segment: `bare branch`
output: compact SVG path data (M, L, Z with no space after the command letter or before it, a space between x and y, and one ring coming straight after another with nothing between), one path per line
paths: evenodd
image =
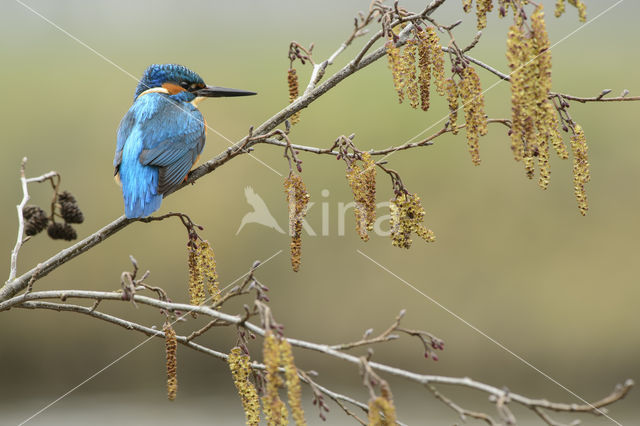
M599 410L604 407L624 398L634 385L633 381L629 379L623 384L618 386L607 396L590 404L572 404L552 402L544 399L533 399L492 386L466 377L462 378L420 374L369 360L368 364L372 369L406 379L423 385L432 384L442 384L460 386L481 391L490 395L497 401L508 396L509 400L530 408L538 407L544 409L562 412L578 412L598 415L602 414ZM13 307L40 308L53 309L52 306L57 306L58 310L68 310L86 314L115 323L126 328L141 331L134 323L113 317L106 318L100 313L87 307L63 308L67 306L41 302L32 302L41 299L64 299L77 298L99 300L121 300L121 293L74 290L58 290L27 293L0 303L0 312ZM163 309L169 312L192 312L226 321L231 324L240 325L256 334L265 337L265 329L246 321L243 317L224 313L209 307L167 302L136 294L132 297L137 303ZM288 337L286 340L293 346L319 352L356 365L361 365L361 358L333 349L328 345L315 343ZM201 347L183 337L180 342L188 342L188 346L205 353ZM147 335L158 335L156 330L145 328Z
M38 183L52 179L57 176L59 176L57 172L52 171L37 177L27 178L25 172L27 157L23 157L20 168L20 178L23 195L21 202L16 206L18 217L18 233L15 246L11 253L10 272L7 282L14 280L17 274L17 265L18 255L24 241L24 230L25 224L24 219L23 210L30 198L28 190L28 183Z

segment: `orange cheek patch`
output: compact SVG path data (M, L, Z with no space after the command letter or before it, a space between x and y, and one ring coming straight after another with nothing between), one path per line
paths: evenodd
M178 85L171 83L165 83L161 86L166 89L170 95L174 95L181 92L186 91L185 89Z

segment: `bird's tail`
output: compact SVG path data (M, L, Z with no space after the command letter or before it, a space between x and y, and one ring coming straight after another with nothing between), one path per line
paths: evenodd
M158 179L158 169L154 167L146 166L141 165L137 160L132 162L126 167L120 167L121 175L122 187L125 209L125 216L128 218L136 218L148 216L160 208L163 196L157 193Z

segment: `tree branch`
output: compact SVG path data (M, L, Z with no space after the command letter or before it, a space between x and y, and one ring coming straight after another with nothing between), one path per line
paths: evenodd
M421 374L375 362L368 362L371 368L424 385L433 384L442 384L460 386L481 391L490 395L498 401L505 398L532 409L537 408L563 412L577 412L601 415L600 409L624 398L634 385L633 381L629 379L622 385L618 385L609 395L590 404L572 404L552 402L545 399L533 399L514 393L465 377L451 377ZM57 299L66 300L72 298L99 300L122 300L122 294L117 292L105 292L78 290L56 290L26 293L0 303L0 312L12 307L39 308L72 311L89 315L114 323L128 329L144 332L148 335L161 336L160 331L137 325L137 324L101 313L91 308L72 305L72 309L63 304L52 304L48 302L33 302L42 299ZM241 326L254 333L264 337L266 333L264 329L247 321L242 316L226 314L210 307L167 302L136 294L131 299L139 304L146 305L172 312L178 311L184 313L193 312ZM361 358L334 349L330 346L292 338L285 338L293 346L315 351L357 365L361 365ZM225 354L208 349L194 343L183 336L181 342L187 342L189 347L225 360Z
M117 325L126 329L140 332L150 337L165 338L165 332L160 329L151 328L104 313L83 306L59 303L32 301L28 301L19 305L20 308L31 309L41 309L52 310L60 312L70 312L83 314ZM313 386L333 400L346 412L352 414L342 403L345 402L360 408L367 413L369 409L367 405L350 397L333 391L325 387L320 385L314 381ZM199 344L192 342L190 336L177 335L176 340L183 345L202 353L224 361L228 360L228 354L220 352ZM254 361L250 364L252 368L258 370L266 370L265 365ZM303 374L299 374L300 379L304 382L311 385L308 377ZM399 426L404 424L398 422Z

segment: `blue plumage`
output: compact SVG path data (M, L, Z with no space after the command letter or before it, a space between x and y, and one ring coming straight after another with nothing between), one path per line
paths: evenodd
M145 72L137 87L133 104L122 120L118 130L116 151L114 161L115 172L121 181L126 218L135 218L148 216L160 207L163 196L170 192L182 183L203 149L205 141L205 124L202 115L194 103L204 97L237 96L251 95L256 93L239 90L206 86L201 78L194 72L182 66L173 64L151 65Z

